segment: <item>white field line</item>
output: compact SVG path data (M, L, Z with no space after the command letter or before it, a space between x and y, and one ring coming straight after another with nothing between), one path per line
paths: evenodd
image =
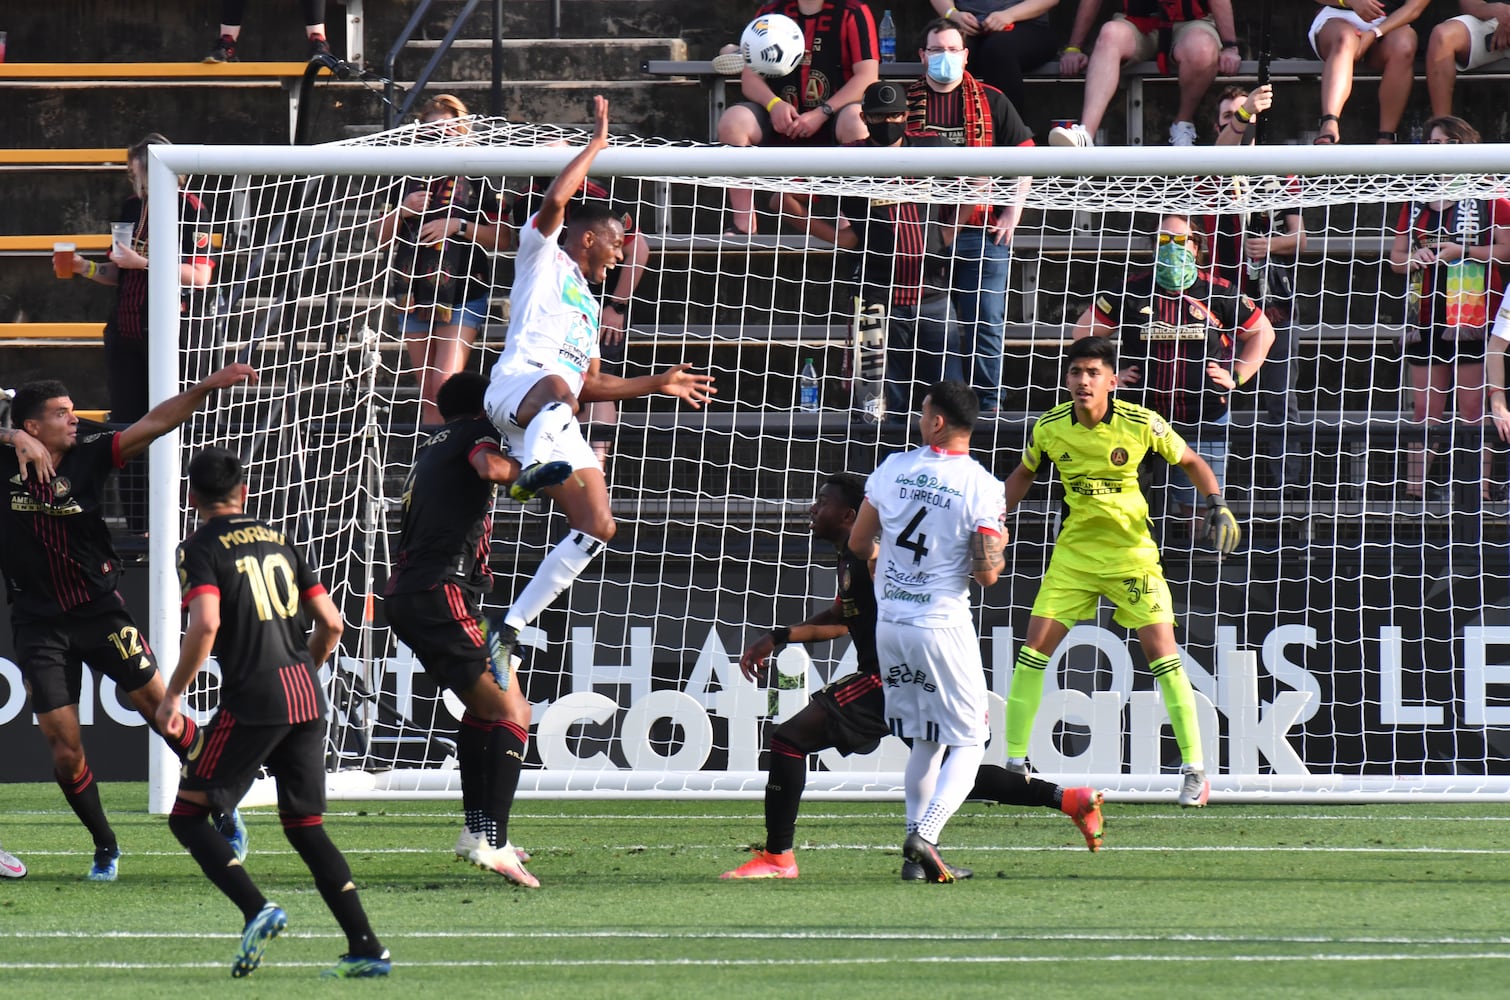
M1510 848L1441 848L1428 846L1396 847L1210 845L1206 846L1138 845L1123 846L1113 842L1099 852L1102 856L1120 853L1205 853L1239 854L1256 853L1447 856L1493 856L1510 855ZM950 851L961 854L1002 853L1089 853L1084 846L1059 845L1054 846L985 845L950 844ZM680 851L738 852L742 846L728 843L708 844L671 843L667 844L640 844L600 845L605 850L642 853ZM344 853L355 857L381 855L450 855L444 846L422 848L399 847L385 848L347 848ZM897 852L900 845L894 842L868 844L838 843L796 845L801 851L828 851ZM28 850L22 851L23 859L38 857L78 857L90 854L86 851ZM188 857L184 851L126 851L121 855L124 860L133 857ZM253 843L253 856L276 857L296 855L292 849L258 849ZM548 850L538 848L534 851L542 861L549 856Z

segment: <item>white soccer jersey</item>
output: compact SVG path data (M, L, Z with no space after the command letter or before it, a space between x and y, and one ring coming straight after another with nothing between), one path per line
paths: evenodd
M1506 341L1510 341L1510 286L1507 286L1492 326L1491 336Z
M600 307L576 263L559 247L558 238L561 228L547 235L539 230L536 216L531 216L520 232L515 281L510 296L510 322L504 351L491 372L494 381L507 376L544 372L562 377L574 395L580 392L586 371L598 353Z
M970 624L971 535L982 529L1001 532L1005 517L1005 485L966 453L948 453L927 446L886 459L867 480L866 497L879 514L882 528L879 557L875 576L879 619L940 627Z

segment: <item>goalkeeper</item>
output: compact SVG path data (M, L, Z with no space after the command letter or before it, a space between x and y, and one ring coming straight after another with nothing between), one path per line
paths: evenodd
M1050 409L1034 425L1020 463L1006 480L1006 508L1009 514L1025 496L1046 460L1057 465L1068 509L1055 543L1050 565L1034 601L1026 639L1016 659L1006 710L1007 768L1025 774L1028 742L1042 697L1045 671L1057 647L1077 621L1094 617L1101 595L1115 603L1114 621L1136 631L1146 660L1160 687L1182 757L1181 807L1204 807L1209 794L1193 690L1182 665L1175 637L1172 599L1149 528L1147 502L1138 485L1139 465L1150 450L1182 469L1206 501L1206 525L1211 541L1222 554L1231 554L1241 537L1237 522L1220 497L1220 483L1209 465L1158 415L1149 409L1110 398L1118 377L1116 347L1099 336L1076 339L1068 350L1066 384L1073 400Z

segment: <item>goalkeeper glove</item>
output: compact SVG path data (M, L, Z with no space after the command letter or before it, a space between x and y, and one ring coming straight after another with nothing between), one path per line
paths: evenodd
M1205 517L1205 525L1208 538L1222 555L1230 555L1238 546L1241 536L1240 528L1236 519L1219 494L1210 494L1206 499L1207 511Z

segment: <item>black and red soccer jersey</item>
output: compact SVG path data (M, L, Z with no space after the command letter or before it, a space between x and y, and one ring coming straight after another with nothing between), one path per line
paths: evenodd
M967 113L965 106L966 88L958 87L948 92L939 92L927 87L924 109L924 130L941 136L955 146L978 145L968 140ZM1011 101L997 89L981 83L981 89L989 111L992 146L997 147L1035 146L1033 133L1025 124Z
M867 561L851 553L846 545L840 547L838 555L838 591L835 602L846 626L856 654L858 672L879 675L879 662L876 645L877 606L873 578Z
M455 583L476 594L490 590L492 579L487 563L495 485L480 478L470 460L480 451L502 451L499 432L487 418L469 418L451 421L421 446L404 485L402 518L397 553L385 593L414 593L431 589L445 583Z
M148 281L146 269L121 268L118 274L116 311L107 326L106 336L129 340L146 339L148 327ZM183 263L211 263L211 235L207 227L204 208L199 198L192 193L181 192L178 259ZM125 202L115 221L134 225L132 248L143 257L151 257L147 242L148 217L141 199L133 197Z
M1429 331L1441 327L1487 328L1496 314L1505 284L1500 266L1492 260L1486 262L1458 260L1448 264L1438 263L1408 275L1407 322L1416 329ZM1408 253L1442 243L1455 243L1468 247L1491 244L1495 231L1510 224L1510 199L1450 201L1438 207L1427 203L1405 203L1398 214L1396 232L1409 232Z
M0 512L0 559L13 616L20 618L43 618L69 613L87 613L92 606L117 608L118 559L100 509L109 473L123 465L117 432L82 434L59 462L51 482L41 485L33 475L22 481L15 449L0 446L0 476L5 481L6 501Z
M326 592L323 586L283 532L247 514L213 517L178 547L178 563L183 607L201 594L217 594L220 602L220 624L213 647L222 675L220 705L240 722L255 725L297 724L322 717L327 705L309 652L302 603Z
M859 0L827 0L818 12L810 15L802 12L798 0L778 0L761 6L755 17L776 12L791 18L803 31L806 41L806 55L795 70L783 77L767 81L773 93L803 112L817 108L829 100L854 74L854 67L858 62L880 60L875 20L869 8Z
M1238 331L1249 329L1262 319L1262 311L1247 295L1233 295L1226 281L1204 273L1185 291L1173 294L1155 287L1152 271L1133 275L1120 292L1101 291L1093 304L1096 322L1119 329L1119 367L1139 367L1142 376L1134 386L1118 389L1118 397L1147 407L1174 423L1191 424L1217 419L1227 412L1229 398L1206 373L1209 361L1231 369L1236 354Z

